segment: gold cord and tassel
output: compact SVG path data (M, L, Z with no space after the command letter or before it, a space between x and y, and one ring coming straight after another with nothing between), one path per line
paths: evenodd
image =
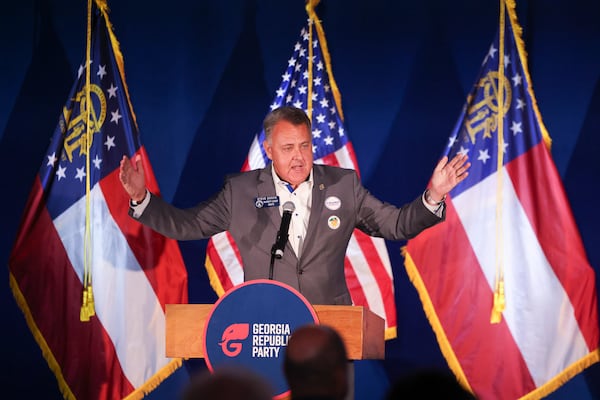
M497 192L496 215L496 269L494 290L493 297L493 305L490 320L490 324L497 324L501 322L502 318L502 314L505 309L506 305L504 282L503 259L504 246L503 243L503 217L502 213L503 203L503 174L504 148L503 125L505 111L504 108L504 84L505 80L504 61L505 35L505 5L504 0L500 0L499 38L498 83L497 100L498 108L497 119L497 136L498 140L497 161Z
M84 251L83 257L84 267L83 283L82 304L80 311L80 321L87 322L95 315L95 308L92 284L92 275L91 262L92 258L91 239L91 229L90 222L91 218L90 199L91 186L90 177L91 173L90 168L90 152L93 132L91 128L91 112L93 105L91 99L91 84L90 80L91 56L92 4L92 0L88 0L87 28L86 43L86 66L85 70L86 74L85 91L86 99L85 103L86 121L86 138L85 142L86 150L86 195L85 200L86 212L85 216Z

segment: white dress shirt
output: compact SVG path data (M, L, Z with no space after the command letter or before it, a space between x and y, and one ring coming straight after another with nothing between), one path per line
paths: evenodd
M294 202L295 208L290 223L288 240L298 258L300 257L303 243L305 238L310 216L312 202L313 174L312 169L307 180L303 182L294 190L290 190L291 186L286 182L280 179L272 167L272 174L276 190L276 194L279 198L279 209L280 215L283 215L283 205L288 201Z

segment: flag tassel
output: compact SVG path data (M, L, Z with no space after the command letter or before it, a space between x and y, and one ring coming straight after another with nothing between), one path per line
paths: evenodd
M504 281L502 280L497 282L493 297L493 305L490 320L490 324L497 324L501 322L502 318L502 314L505 309L506 304L505 299L504 285Z
M82 304L80 310L80 321L83 322L88 322L90 319L88 304L88 299L87 292L84 288L82 295Z
M92 286L90 285L86 289L87 301L88 314L91 318L91 316L95 316L95 304L94 299Z

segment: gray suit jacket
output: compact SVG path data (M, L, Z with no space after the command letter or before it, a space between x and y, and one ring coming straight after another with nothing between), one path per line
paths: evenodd
M348 305L352 303L345 280L344 263L346 248L355 227L370 235L392 240L410 239L426 228L444 220L435 215L425 207L420 197L401 208L382 202L370 194L361 184L356 173L352 170L314 164L311 214L300 258L299 260L288 243L282 259L275 261L273 278L298 290L313 304L341 304ZM227 230L235 240L241 254L246 280L268 278L271 250L280 226L281 218L278 207L256 208L255 197L277 196L269 164L266 168L237 174L227 178L222 189L210 199L188 209L175 208L158 197L153 196L139 221L166 236L179 240L203 239ZM324 206L325 199L333 195L341 200L341 208L332 211ZM336 215L341 223L338 229L329 228L328 218Z

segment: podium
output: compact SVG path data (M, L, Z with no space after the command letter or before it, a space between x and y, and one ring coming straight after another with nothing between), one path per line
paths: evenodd
M338 331L345 344L349 360L378 359L383 359L385 354L384 323L383 319L364 307L358 306L313 305L320 323L332 327ZM213 304L166 304L166 356L177 358L204 358L203 346L205 322L212 309Z

